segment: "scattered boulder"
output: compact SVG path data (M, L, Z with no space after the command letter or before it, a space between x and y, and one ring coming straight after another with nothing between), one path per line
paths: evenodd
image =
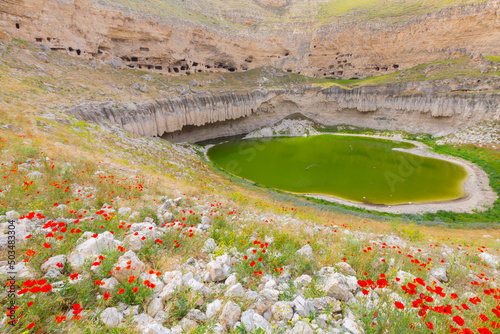
M337 267L342 271L350 275L356 275L356 272L348 263L344 262L340 262L335 265Z
M215 239L209 238L204 243L203 251L207 253L211 253L217 246L214 240Z
M228 289L225 293L225 297L244 297L245 293L245 291L241 284L242 283L237 283Z
M119 312L117 308L113 307L109 307L104 310L103 311L100 316L101 321L107 326L110 327L115 327L119 325L123 320L123 316L121 312Z
M447 271L445 267L434 267L430 272L430 276L436 279L437 281L445 283L448 282Z
M100 285L100 289L106 292L112 292L116 289L114 288L120 283L113 277L109 277L111 278L103 279L101 282L103 283Z
M311 327L307 322L301 320L296 322L292 330L292 334L312 334L314 333Z
M52 257L48 259L42 264L41 269L42 271L46 272L50 270L55 270L60 271L64 268L63 267L66 262L66 255L58 255Z
M311 282L312 280L311 276L307 275L302 275L298 277L297 277L294 282L297 284L299 284L304 287L308 286Z
M241 318L241 322L242 324L245 328L247 332L251 332L255 331L254 316L255 312L253 309L249 309L242 313Z
M306 245L296 252L297 255L302 256L309 259L313 258L314 254L311 246L307 244L308 245Z
M116 249L120 242L114 239L113 235L108 231L98 235L96 238L91 237L81 244L76 247L69 255L67 259L70 264L73 268L80 268L84 263L86 259L94 258L101 254L102 252Z
M294 313L293 310L293 304L292 302L282 301L278 301L278 302L272 305L271 310L272 315L272 319L276 321L284 321L286 322L292 319Z
M163 303L161 298L153 298L149 304L147 308L147 312L151 317L155 317L157 313L163 310Z
M222 307L222 301L220 300L216 300L213 302L208 304L207 306L206 313L205 313L207 317L208 318L210 319L216 316Z
M364 332L364 330L353 320L349 318L345 318L343 322L342 328L346 331L353 334L363 334Z
M307 299L307 300L302 296L299 295L294 299L293 303L295 311L299 316L304 317L309 317L309 315L313 310L314 312L314 307L312 299Z
M324 291L331 297L340 300L344 302L348 301L352 296L352 293L350 293L350 289L348 284L345 278L342 274L338 273L334 273L327 278L323 286Z
M197 309L190 309L185 317L191 320L195 321L198 323L205 323L203 322L207 321L207 317L204 313Z
M113 272L112 276L116 278L120 282L127 280L131 276L139 275L145 268L144 264L137 256L133 251L129 250L119 257L117 262L115 263Z
M230 330L239 319L240 319L241 315L241 310L240 306L235 303L231 301L230 301L225 304L225 305L219 318L219 322L227 329L225 330Z
M325 297L313 299L313 304L314 308L318 314L321 314L328 310L329 310L333 313L338 313L342 311L342 308L340 302L334 298L333 297L325 296Z
M224 264L218 261L211 261L207 264L207 268L209 275L209 277L208 277L210 281L217 282L225 280L228 276L228 269L224 267Z

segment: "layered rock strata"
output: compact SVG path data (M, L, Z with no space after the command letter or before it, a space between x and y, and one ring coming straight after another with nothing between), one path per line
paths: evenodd
M320 123L327 125L347 124L378 129L402 130L414 133L422 132L443 135L485 120L500 120L500 95L492 93L459 93L450 91L450 86L443 84L408 83L379 86L366 86L349 90L334 86L325 89L313 88L292 91L282 90L259 90L245 93L235 92L198 94L193 96L136 103L111 102L79 105L67 111L80 119L98 123L109 122L118 125L129 131L145 136L159 136L174 141L197 141L246 133L265 125L271 124L293 113L300 113Z
M315 13L319 11L324 1L309 0L309 16L301 18L291 12L306 13L305 9L294 9L301 2L279 1L268 1L261 3L260 9L248 12L231 8L231 3L224 8L211 8L212 13L200 13L195 8L185 13L165 10L147 15L134 14L116 5L117 1L67 0L5 0L0 2L0 38L7 39L14 37L45 45L51 49L81 57L113 62L116 66L123 66L172 75L191 74L197 72L228 72L243 71L264 66L273 66L290 72L325 78L360 78L390 73L417 65L478 52L488 55L500 54L500 20L499 1L490 1L483 3L445 9L398 23L388 23L384 20L348 22L339 17L330 23L320 23ZM248 0L248 9L255 4ZM278 13L274 7L283 5ZM162 4L176 5L175 1Z

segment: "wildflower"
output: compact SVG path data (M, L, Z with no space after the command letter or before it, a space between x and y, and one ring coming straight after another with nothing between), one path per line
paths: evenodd
M122 287L118 292L118 294L123 294L125 291Z
M403 310L404 308L404 306L401 302L397 301L395 302L395 306L399 309Z
M464 322L464 321L460 316L456 316L451 319L460 326L463 326Z

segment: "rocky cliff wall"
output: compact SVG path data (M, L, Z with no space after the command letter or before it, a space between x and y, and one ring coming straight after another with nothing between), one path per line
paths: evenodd
M303 19L282 19L278 16L268 23L261 12L245 14L245 10L226 11L224 20L232 21L238 28L214 24L217 18L205 23L184 18L153 17L141 16L108 6L103 1L81 0L1 0L0 5L0 36L11 36L46 45L54 49L77 56L105 61L120 60L125 66L172 75L177 75L208 71L243 71L268 65L296 73L325 78L358 78L388 73L420 64L454 57L475 52L486 54L500 54L500 1L496 0L480 4L449 8L402 23L393 24L364 22L319 24ZM282 1L271 1L268 5L272 7ZM199 14L193 12L184 15L189 18ZM311 8L318 1L311 1Z
M484 120L500 120L500 98L499 94L459 93L443 93L448 88L444 83L430 85L426 84L409 83L405 84L378 86L368 86L349 90L334 86L323 90L310 88L299 91L287 91L281 90L267 91L261 90L248 93L226 92L228 93L196 95L189 97L138 103L126 103L110 102L77 106L67 112L84 120L100 123L105 121L117 124L127 130L145 136L159 136L174 141L197 141L246 133L265 125L271 124L288 115L299 112L320 123L327 125L347 124L378 129L403 130L414 133L423 132L439 135L447 134Z

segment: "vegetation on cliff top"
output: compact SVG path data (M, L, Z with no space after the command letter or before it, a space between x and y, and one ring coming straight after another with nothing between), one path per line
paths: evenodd
M283 5L279 6L265 6L266 1L237 0L233 1L208 0L204 1L188 0L176 0L172 1L158 0L105 0L104 3L135 13L152 16L180 19L216 28L246 29L250 27L264 27L278 23L285 27L289 25L306 23L310 26L322 24L341 22L370 22L393 23L405 22L426 14L453 7L486 2L488 0L410 0L404 1L392 0L388 1L378 0L341 0L319 1L282 1Z

